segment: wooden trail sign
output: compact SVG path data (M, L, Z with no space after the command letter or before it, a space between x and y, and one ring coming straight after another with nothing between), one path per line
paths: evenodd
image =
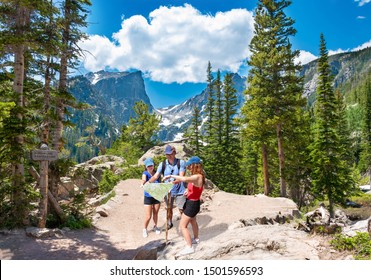
M47 144L42 144L41 149L33 150L31 152L31 159L35 161L39 161L40 171L39 183L40 191L41 198L39 204L39 213L40 217L38 225L39 228L45 228L46 224L47 211L48 207L48 192L49 194L48 186L48 182L49 162L54 161L58 159L58 151L54 150L49 150Z
M54 161L58 159L58 152L55 150L47 150L37 149L39 150L35 150L31 151L31 159L35 161Z

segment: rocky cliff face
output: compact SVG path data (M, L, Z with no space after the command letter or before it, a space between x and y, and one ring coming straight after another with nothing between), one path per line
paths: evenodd
M334 84L334 88L340 88L352 80L361 78L364 74L371 70L371 48L367 48L356 52L352 52L337 54L329 57L329 62L331 69L332 74L334 78L333 82ZM304 95L308 98L310 105L315 99L315 94L318 82L318 75L317 70L318 64L318 60L316 60L304 65L300 75L304 77Z
M128 122L133 113L133 109L132 109L136 102L141 101L147 103L151 112L154 109L150 102L149 98L146 93L141 71L131 73L127 72L112 72L100 71L95 73L89 73L84 76L79 76L70 80L69 85L70 90L77 100L91 105L96 113L108 116L116 127L119 130L123 124Z

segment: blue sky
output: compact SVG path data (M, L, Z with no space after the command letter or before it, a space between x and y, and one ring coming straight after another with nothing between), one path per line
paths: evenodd
M231 71L246 75L246 58L250 56L248 46L253 34L253 14L258 0L191 0L187 1L135 0L92 0L91 13L88 18L89 26L87 30L90 38L80 45L91 54L86 55L82 65L85 71L98 71L104 69L114 71L129 71L137 69L144 73L147 94L155 108L178 104L201 92L205 87L207 64L209 60L214 70ZM320 32L324 34L330 54L356 50L371 45L371 0L293 0L291 6L285 10L286 14L294 19L297 33L291 40L294 48L302 51L299 60L304 64L316 58L318 54Z

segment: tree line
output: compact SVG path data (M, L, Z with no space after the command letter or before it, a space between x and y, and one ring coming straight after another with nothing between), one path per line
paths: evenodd
M60 153L59 159L50 166L49 179L50 195L54 197L58 194L57 185L59 178L71 163L67 156L63 155L64 151L63 131L65 127L71 125L68 120L68 108L83 108L84 104L78 104L68 91L67 81L71 71L77 67L83 52L78 46L78 42L87 36L81 29L87 26L86 20L88 13L87 7L91 5L90 0L67 0L63 1L43 0L8 0L0 2L0 92L1 96L0 135L0 225L5 226L17 226L27 223L28 214L34 207L33 203L39 194L32 186L36 179L29 174L35 163L30 160L29 155L30 150L40 147L42 142Z

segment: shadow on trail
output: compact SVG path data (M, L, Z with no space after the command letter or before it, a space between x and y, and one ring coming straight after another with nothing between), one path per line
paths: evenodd
M5 260L131 260L138 251L133 249L127 250L119 250L109 241L109 237L93 229L84 229L65 232L63 236L59 237L36 238L27 236L25 232L17 234L0 235L0 259Z

